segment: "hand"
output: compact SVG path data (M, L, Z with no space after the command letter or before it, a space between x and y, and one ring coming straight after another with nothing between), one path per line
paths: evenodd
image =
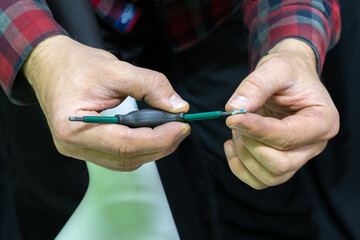
M55 145L61 154L92 162L98 165L111 169L125 171L135 170L143 164L163 157L173 152L179 144L190 132L190 128L187 124L179 123L168 123L153 129L149 128L132 129L125 126L113 124L88 124L80 122L75 123L68 120L69 116L100 115L99 112L119 105L128 95L138 99L144 100L153 107L172 112L188 112L188 104L177 95L164 75L157 72L137 67L119 60L111 54L105 51L85 46L65 36L55 36L45 40L38 45L28 58L23 68L25 75L34 89L39 102L47 119Z
M258 64L256 70L244 79L226 105L226 110L237 109L247 109L248 113L241 115L230 116L227 120L227 125L232 129L233 139L227 141L224 145L225 151L229 165L233 173L241 180L255 189L261 189L283 183L289 179L309 160L320 153L325 147L328 140L337 134L339 127L339 118L337 110L329 94L318 78L316 67L315 55L311 47L305 43L294 39L287 39L276 45Z

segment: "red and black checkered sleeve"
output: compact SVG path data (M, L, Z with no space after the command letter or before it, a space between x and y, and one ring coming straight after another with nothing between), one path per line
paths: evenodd
M244 20L250 32L250 39L249 44L252 69L255 67L260 58L266 54L276 43L286 38L296 38L306 42L312 47L317 57L318 63L318 70L320 74L324 61L326 52L334 46L339 39L341 26L339 0L248 0L244 0L242 6L244 14Z
M65 30L55 22L45 0L1 0L0 3L0 84L11 101L18 104L24 104L26 100L17 98L13 93L13 89L15 78L17 78L20 69L27 57L36 46L43 40L51 36L61 34L66 34Z

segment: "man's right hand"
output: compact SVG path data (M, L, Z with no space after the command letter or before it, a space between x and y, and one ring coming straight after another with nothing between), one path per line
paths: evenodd
M88 124L80 122L69 122L68 117L89 115L98 116L101 111L112 108L118 105L128 96L146 101L152 107L175 113L188 111L189 105L177 95L164 75L154 71L137 67L119 60L111 54L102 50L88 47L77 42L66 36L59 35L46 39L37 46L25 62L23 69L26 77L34 89L39 102L46 117L56 146L60 153L79 159L89 161L109 169L124 171L135 170L143 164L163 157L173 152L184 138L190 133L190 128L187 124L175 122L165 124L154 128L142 128L132 129L125 126L114 124Z

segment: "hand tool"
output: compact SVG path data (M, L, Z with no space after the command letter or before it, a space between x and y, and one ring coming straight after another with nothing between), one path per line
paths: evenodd
M223 116L229 116L242 113L246 113L246 110L243 109L239 110L234 110L227 112L217 111L197 113L188 114L182 113L171 113L164 111L156 109L144 109L140 110L133 111L127 114L123 115L118 114L114 116L93 116L73 117L69 117L69 121L80 121L88 123L108 123L119 124L127 126L132 128L143 127L155 127L162 124L169 122L175 121L180 122L188 122L190 121L201 120L219 118Z

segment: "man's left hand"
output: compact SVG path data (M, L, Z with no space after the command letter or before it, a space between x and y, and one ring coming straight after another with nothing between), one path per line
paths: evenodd
M239 109L247 109L248 113L231 116L227 120L227 124L232 130L233 138L224 144L225 151L231 171L241 180L255 189L261 189L283 183L289 179L309 160L323 151L329 139L336 135L339 129L339 117L338 112L329 94L319 79L316 69L316 59L312 48L304 42L293 39L287 39L277 44L258 64L256 70L244 79L226 105L226 110Z

